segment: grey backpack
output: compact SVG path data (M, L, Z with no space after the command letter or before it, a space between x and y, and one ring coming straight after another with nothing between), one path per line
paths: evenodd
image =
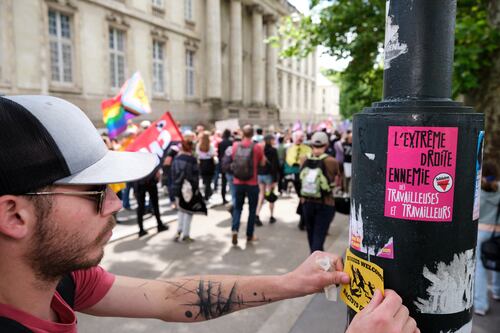
M231 170L235 178L244 181L250 180L254 176L253 153L254 143L249 145L251 146L245 147L240 143L236 146L236 151L234 154L233 160L231 164Z

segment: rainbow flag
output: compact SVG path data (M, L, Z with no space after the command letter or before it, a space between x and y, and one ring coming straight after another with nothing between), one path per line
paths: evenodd
M125 111L121 103L121 94L107 100L102 101L101 107L103 114L103 120L108 130L108 134L110 138L114 138L127 129L127 120L134 116Z

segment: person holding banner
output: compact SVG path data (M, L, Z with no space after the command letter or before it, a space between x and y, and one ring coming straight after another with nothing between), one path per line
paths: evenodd
M164 321L193 322L214 319L233 312L282 300L320 292L328 285L349 283L349 276L343 272L342 260L339 256L323 252L315 252L294 270L282 275L243 276L225 275L178 277L155 280L115 275L98 266L104 254L104 246L111 237L115 222L113 214L121 209L121 202L107 184L135 181L153 173L159 163L157 156L147 153L109 151L89 119L78 107L64 100L49 96L0 96L0 122L3 126L0 136L0 254L0 326L2 332L44 332L73 333L78 331L76 311L98 316L140 318L156 318ZM390 332L417 333L415 321L408 316L408 311L401 303L401 297L386 289L385 296L377 292L370 305L353 318L348 333L385 333ZM317 262L326 258L331 264L332 271L324 271Z

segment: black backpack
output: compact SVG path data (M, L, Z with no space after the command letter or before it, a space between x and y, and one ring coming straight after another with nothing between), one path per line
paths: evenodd
M497 235L496 232L493 232L491 238L481 244L481 260L483 265L486 269L496 271L500 271L500 235ZM497 211L495 223L495 229L498 224L498 220L500 216L500 204L497 208Z
M231 166L231 170L235 178L244 181L250 180L254 176L253 153L254 143L251 143L248 147L244 147L240 142L237 146Z
M74 307L75 289L76 287L73 279L70 273L62 277L56 289L66 303L72 308ZM2 333L33 333L32 331L16 321L12 319L5 317L0 317L0 327Z

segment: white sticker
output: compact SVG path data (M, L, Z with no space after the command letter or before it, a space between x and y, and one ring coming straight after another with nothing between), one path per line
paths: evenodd
M384 69L389 69L390 67L391 61L395 59L401 55L408 52L408 47L406 43L401 43L399 40L399 27L397 24L393 24L393 18L389 14L390 1L386 1L386 22L385 39L384 62Z

